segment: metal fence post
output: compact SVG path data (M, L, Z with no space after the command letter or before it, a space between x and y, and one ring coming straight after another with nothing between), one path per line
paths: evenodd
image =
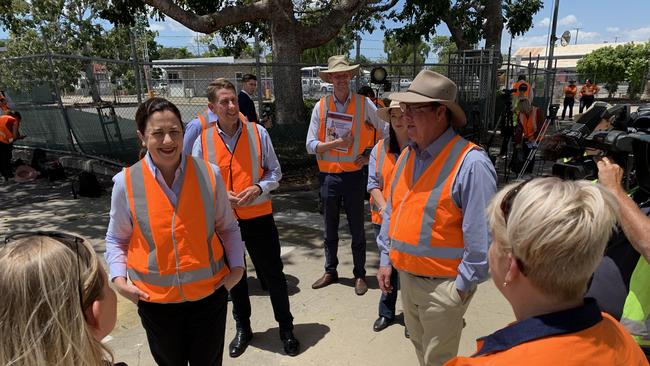
M136 49L135 40L135 36L132 30L133 29L129 29L129 33L131 46L131 51L132 63L134 71L134 75L136 84L136 90L138 103L142 103L141 88L142 83L141 80L141 76L139 70Z
M256 71L257 77L260 81L257 88L258 115L258 121L256 122L261 122L262 118L263 105L262 100L262 95L263 81L261 73L260 55L261 51L259 44L259 40L257 34L255 34L254 39L254 45L255 53Z
M68 141L72 150L76 151L74 134L67 111L64 106L61 97L53 62L52 55L50 51L48 42L47 37L41 25L41 34L43 38L44 43L49 67L51 75L58 106L60 108L66 127L68 130Z

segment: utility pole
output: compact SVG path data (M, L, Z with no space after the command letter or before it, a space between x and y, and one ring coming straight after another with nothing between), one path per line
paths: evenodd
M261 75L260 55L261 51L259 40L258 36L256 31L254 38L254 48L256 63L256 73L259 80L259 84L257 88L258 115L258 119L261 123L262 117L262 105L263 107L262 99L262 95L263 81Z
M136 90L138 103L142 103L142 98L141 91L142 91L141 84L142 86L141 74L139 70L137 57L135 37L133 30L129 29L131 48L132 66L133 66L136 85Z
M360 35L356 35L356 51L355 64L360 64L360 49L361 39ZM355 89L358 90L360 89L360 77L358 74L356 80L355 85Z
M573 43L577 45L579 30L583 28L580 27L573 28L576 30L575 43Z
M508 52L507 66L505 83L504 87L505 89L509 89L510 82L510 77L511 57L511 52L512 46L513 36L514 35L510 34L510 38Z
M559 0L554 0L554 9L552 21L552 28L550 37L549 42L549 50L548 57L546 61L546 66L545 89L545 96L548 100L549 104L545 105L545 111L548 110L548 106L552 103L552 97L550 94L550 86L554 79L552 81L551 74L555 75L554 74L553 69L553 59L555 43L558 39L556 36L557 26L557 22L559 6Z

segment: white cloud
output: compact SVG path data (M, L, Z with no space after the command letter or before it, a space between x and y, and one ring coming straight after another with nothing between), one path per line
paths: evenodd
M620 31L620 28L618 27L608 27L607 26L606 31L612 33L616 33Z
M550 18L548 17L546 17L539 21L537 25L541 27L548 27L550 23Z
M625 30L624 33L627 37L624 37L628 40L641 41L647 41L650 37L650 26L645 26L647 27L643 27L635 29L629 30Z
M158 32L166 30L164 23L158 22L156 23L150 23L149 26L149 30L154 31L158 31Z
M584 31L580 30L577 35L578 39L578 44L583 43L599 43L602 39L601 34L597 32L592 32ZM576 35L576 30L571 30L572 43L575 43Z
M532 46L544 47L547 43L547 35L533 35L531 36L525 36L517 37L513 39L513 52L522 47L534 47ZM506 51L507 52L507 47Z
M558 25L561 26L569 26L580 25L576 16L572 14L558 20Z

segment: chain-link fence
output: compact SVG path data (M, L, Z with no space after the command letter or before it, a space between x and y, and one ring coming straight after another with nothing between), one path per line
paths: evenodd
M184 122L188 122L207 108L206 87L216 77L223 77L233 82L239 89L243 74L250 73L257 75L259 94L254 98L258 109L263 115L272 116L276 108L276 98L286 97L287 86L299 82L303 85L296 97L303 100L291 104L297 116L290 124L278 119L269 131L286 175L305 173L305 169L316 166L312 158L306 154L304 145L312 107L320 98L333 92L333 85L320 80L319 72L327 66L287 65L268 63L257 63L253 60L235 60L231 58L163 60L148 63L64 55L32 55L23 57L0 59L0 85L14 101L18 110L23 114L22 133L28 137L20 143L24 145L100 157L122 164L130 164L137 160L139 146L136 135L134 118L138 103L150 96L163 96L179 106ZM484 131L493 124L498 55L491 51L468 51L452 55L448 64L376 64L362 65L360 72L350 83L352 91L367 84L382 98L387 98L390 93L407 89L417 73L424 69L431 69L447 75L458 84L459 102L467 113L469 122L464 134L476 141L480 140ZM388 73L386 84L378 85L371 83L370 72L374 67L384 67ZM274 81L283 80L279 86Z

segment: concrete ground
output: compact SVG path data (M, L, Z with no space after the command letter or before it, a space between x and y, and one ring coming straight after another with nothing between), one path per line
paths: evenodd
M284 355L268 297L261 289L252 268L249 270L254 338L246 352L238 358L232 360L224 350L224 365L415 365L417 362L412 345L404 336L403 326L396 324L379 333L373 332L372 325L377 316L377 307L380 294L375 276L378 265L377 250L371 228L367 222L367 264L369 291L363 296L354 295L350 243L345 217L341 219L339 265L340 283L318 290L311 289L311 284L323 273L322 218L317 211L317 195L314 190L276 194L274 198L275 216L281 237L283 258L288 282L292 312L295 318L295 333L301 342L302 353L294 358ZM72 198L69 183L53 183L38 181L36 183L0 185L0 237L14 230L57 229L80 233L92 240L98 254L103 255L105 234L109 216L110 200L109 193L98 199ZM489 280L480 285L465 317L467 324L462 337L459 354L470 355L475 349L475 339L499 329L514 320L511 308ZM154 365L135 305L118 296L118 321L114 330L105 342L114 352L116 361L123 361L131 366ZM226 348L234 334L234 323L229 313L226 334ZM398 300L397 311L401 315L401 302Z

